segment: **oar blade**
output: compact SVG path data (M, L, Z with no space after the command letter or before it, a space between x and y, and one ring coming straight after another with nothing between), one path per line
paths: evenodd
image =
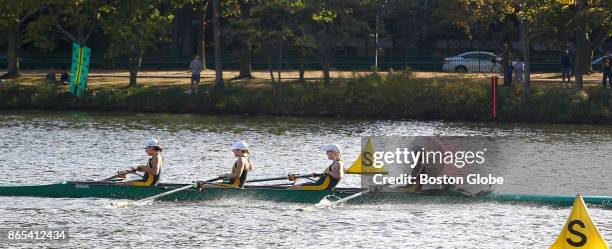
M297 210L295 211L314 211L318 209L331 208L333 208L335 203L328 199L331 196L326 196L326 197L322 199L316 204L309 206L295 209Z
M297 208L296 211L307 212L315 211L316 209L316 208L313 204L313 206L304 207L300 208Z
M112 207L119 208L125 208L138 207L148 205L150 205L154 203L154 200L149 200L133 201L128 200L124 201L121 201L113 202L110 204Z
M111 203L111 207L112 206L116 208L127 208L131 206L133 202L131 201L122 201L118 202L115 202Z

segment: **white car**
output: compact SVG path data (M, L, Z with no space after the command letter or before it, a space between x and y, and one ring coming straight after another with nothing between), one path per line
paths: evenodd
M499 62L501 59L494 54L489 52L481 51L470 51L472 52L467 52L451 57L445 58L442 70L446 72L486 72L499 73L501 70L501 66Z

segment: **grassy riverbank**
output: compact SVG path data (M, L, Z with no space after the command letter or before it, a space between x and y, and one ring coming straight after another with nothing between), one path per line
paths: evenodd
M397 72L392 75L382 74L361 75L335 80L329 86L317 81L307 83L289 82L276 85L269 84L252 88L247 82L229 83L225 90L216 89L210 85L201 86L198 94L187 95L185 86L169 86L157 87L151 85L133 88L91 90L83 99L76 99L66 92L66 88L43 83L35 84L3 83L0 89L0 109L29 109L117 111L188 113L295 115L311 115L384 118L405 118L427 120L450 120L483 121L490 120L491 105L489 84L485 80L467 79L460 81L455 80L415 78L408 72ZM498 121L509 122L597 123L612 122L612 98L609 90L593 87L588 88L584 93L576 94L572 88L544 87L534 86L532 99L528 102L522 99L521 87L512 90L500 87Z

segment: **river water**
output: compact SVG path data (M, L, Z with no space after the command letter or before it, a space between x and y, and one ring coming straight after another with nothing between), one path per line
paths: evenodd
M252 144L255 169L248 177L258 178L308 172L321 171L329 162L319 148L328 143L340 143L349 163L359 155L361 136L381 136L490 136L507 137L513 142L502 145L510 159L505 184L495 188L495 192L510 193L612 195L612 126L493 124L317 118L183 115L159 114L1 112L0 117L0 184L38 184L74 180L102 179L121 169L145 163L147 159L141 145L146 138L155 137L161 140L165 164L162 182L187 182L211 178L220 173L228 173L234 160L228 146L239 138ZM545 206L490 203L422 203L351 205L305 212L295 211L301 204L239 199L229 199L201 202L160 202L142 207L114 208L105 199L64 199L13 197L0 197L0 228L32 228L55 227L68 229L70 238L65 244L15 244L0 240L0 247L19 248L53 247L72 248L233 248L298 248L311 247L334 248L358 247L375 248L387 247L430 248L546 248L552 244L569 214L570 209ZM604 238L612 241L612 210L592 207L589 211ZM361 178L350 175L339 185L345 187L358 186Z

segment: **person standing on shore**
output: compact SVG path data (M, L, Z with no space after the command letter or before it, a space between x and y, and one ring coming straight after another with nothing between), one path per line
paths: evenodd
M200 81L200 76L202 69L202 64L200 60L200 56L196 55L194 59L192 60L190 64L190 68L192 72L191 76L190 91L192 93L197 93L197 85Z
M55 84L57 81L56 74L54 70L52 69L50 69L48 73L46 75L45 79L50 83L51 83Z
M610 54L610 50L607 50L605 56L602 61L603 69L603 79L602 84L603 82L603 87L605 88L609 85L612 89L612 55ZM607 81L609 82L607 84L606 80Z
M564 55L562 57L560 63L561 61L561 71L563 87L565 87L566 83L565 79L567 76L567 85L569 88L571 81L571 57L569 51L570 50L566 50Z
M523 83L524 77L524 57L520 56L519 59L513 66L515 77L517 83Z
M64 67L61 74L60 79L61 83L64 84L69 84L70 80L70 76L67 70L68 69Z
M510 49L509 43L505 43L501 58L502 58L501 64L502 66L504 78L504 86L507 87L511 87L512 81L512 55Z

